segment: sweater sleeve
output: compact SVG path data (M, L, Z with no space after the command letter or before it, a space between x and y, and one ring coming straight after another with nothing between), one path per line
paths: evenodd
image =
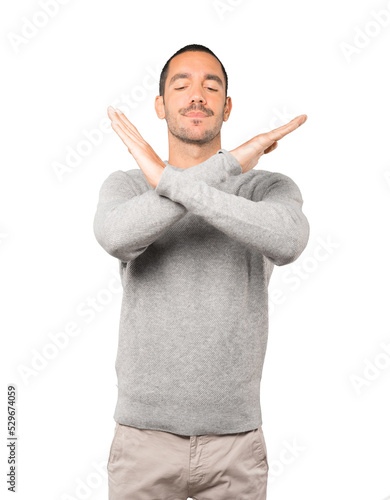
M264 255L273 263L279 266L283 266L296 260L306 247L309 237L310 230L308 221L302 210L303 201L300 190L294 181L286 175L275 172L270 175L268 184L264 190L264 185L253 191L252 200L234 194L226 193L211 186L202 180L189 183L168 165L165 169L155 190L159 194L181 204L194 214L202 217L216 228L245 245L249 246Z
M187 210L184 206L158 194L155 189L150 188L146 192L144 187L124 171L118 170L109 175L100 189L98 202L93 224L94 234L99 244L111 255L123 261L129 261L134 259L146 250L149 245L186 214ZM184 169L167 164L163 171L169 170L179 176L183 184L190 184L194 182L201 182L209 186L216 186L232 175L238 175L242 173L241 165L231 153L224 149L220 149L217 153L198 165Z

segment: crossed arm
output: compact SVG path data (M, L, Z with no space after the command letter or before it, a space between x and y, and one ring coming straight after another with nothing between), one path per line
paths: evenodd
M93 225L95 236L100 245L111 255L123 261L129 261L134 259L169 228L184 216L187 212L186 207L167 198L159 195L157 189L145 191L145 181L139 177L119 170L110 174L101 187L99 194L99 199ZM232 175L241 174L241 167L237 161L228 151L221 149L218 153L200 164L187 169L182 169L169 165L165 167L177 173L185 183L203 182L210 186L216 186ZM134 170L135 174L139 172Z
M222 149L203 163L187 169L181 169L164 163L142 139L142 148L130 150L129 131L131 126L133 138L139 133L126 118L120 126L113 119L113 127L128 147L143 171L147 180L156 189L145 191L144 180L121 171L114 172L104 182L99 194L99 200L94 222L94 232L99 243L108 253L123 261L133 260L170 227L189 211L204 218L208 222L234 239L259 251L277 265L285 265L295 260L305 248L309 235L309 224L302 210L303 201L298 187L289 177L279 173L270 173L266 190L261 193L254 191L253 201L236 195L223 192L215 187L232 175L238 175L253 168L261 154L272 151L277 145L275 138L261 141L261 146L250 141L230 152ZM155 170L161 168L156 182Z

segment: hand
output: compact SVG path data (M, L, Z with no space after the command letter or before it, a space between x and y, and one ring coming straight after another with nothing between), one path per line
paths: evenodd
M129 152L130 152L143 172L148 183L154 188L157 186L163 171L165 164L162 160L142 137L136 128L126 117L121 111L110 106L107 110L109 118L111 119L111 125L114 130L119 136L127 147Z
M267 154L274 150L278 145L277 141L296 129L306 121L308 115L300 115L288 123L280 127L263 134L260 134L231 151L229 151L239 162L242 168L243 173L250 170L257 165L259 159L263 154Z

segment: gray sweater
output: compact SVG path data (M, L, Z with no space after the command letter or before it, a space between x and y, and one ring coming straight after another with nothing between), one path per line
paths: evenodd
M258 169L243 173L239 162L224 148L202 163L187 169L172 166L167 162L156 189L149 185L140 169L112 172L101 186L93 227L97 241L112 256L118 260L123 289L117 356L115 365L118 382L118 398L113 420L122 424L186 435L237 433L254 429L262 424L260 401L260 384L268 335L268 286L274 265L283 266L296 260L305 248L309 238L309 223L302 211L303 200L298 186L287 175Z

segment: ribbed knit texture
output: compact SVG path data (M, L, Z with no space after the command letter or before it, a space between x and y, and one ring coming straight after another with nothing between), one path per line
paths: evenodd
M224 148L204 162L186 170L167 163L156 189L149 185L140 169L112 172L101 186L93 227L97 241L112 256L118 259L123 291L117 356L115 366L118 379L118 398L113 419L121 424L188 435L236 433L254 429L262 424L260 401L260 385L268 335L268 286L274 265L283 266L296 260L306 247L309 237L309 223L302 211L303 200L299 188L291 178L283 174L256 169L243 173L239 162Z

